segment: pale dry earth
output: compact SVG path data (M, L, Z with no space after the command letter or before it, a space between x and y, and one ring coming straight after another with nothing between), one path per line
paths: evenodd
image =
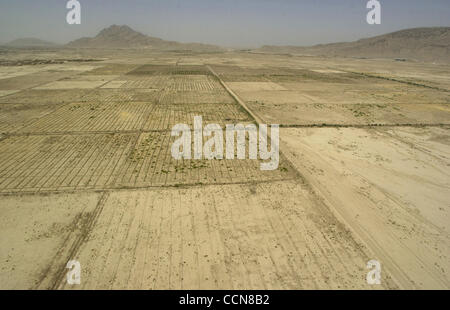
M0 289L369 289L428 288L449 289L450 113L450 66L425 63L252 54L240 52L200 53L82 50L35 51L1 55L15 61L31 58L54 59L90 58L98 61L0 67ZM204 123L231 124L267 123L281 125L281 163L276 171L260 171L260 160L174 160L170 153L170 129L177 123L192 125L194 116L202 116ZM372 286L366 283L367 261L377 259L382 264L382 285ZM74 259L82 263L81 286L71 286L66 283L67 262Z

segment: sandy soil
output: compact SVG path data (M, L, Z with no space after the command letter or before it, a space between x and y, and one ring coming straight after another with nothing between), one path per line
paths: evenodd
M340 216L372 249L377 249L378 257L400 282L404 288L447 288L448 279L450 244L448 203L450 196L449 172L450 160L448 128L436 128L422 129L401 127L380 129L287 129L282 136L290 151L290 157L297 167L333 207L334 212Z
M99 200L99 194L93 193L86 194L39 195L23 196L9 196L1 198L0 211L1 215L0 220L1 225L0 244L0 289L30 289L42 284L45 278L51 279L57 275L58 269L48 268L53 264L66 265L65 258L71 255L70 251L75 245L75 241L88 231L89 221L93 220L93 212Z
M0 67L0 288L11 289L208 289L310 289L348 289L449 288L449 207L450 125L449 66L406 62L251 54L238 52L203 54L89 50L77 50L76 58L99 59L88 63L34 64L26 59L74 59L73 50L23 52L8 56L27 65ZM281 124L281 165L276 171L261 172L258 160L175 161L170 154L170 128L177 123L190 123L199 114L207 122L226 124L259 122ZM82 269L82 282L79 287L66 284L67 261L79 259ZM372 286L366 283L367 261L378 259L382 266L382 285Z
M206 186L202 188L123 192L116 192L107 195L98 221L88 239L79 249L75 256L83 265L83 284L80 289L262 289L364 288L370 289L365 280L367 258L364 253L364 249L331 214L327 208L311 194L305 186L296 182L279 182L270 184L215 186ZM385 288L396 287L392 280L385 278ZM55 284L60 288L70 288L64 281Z

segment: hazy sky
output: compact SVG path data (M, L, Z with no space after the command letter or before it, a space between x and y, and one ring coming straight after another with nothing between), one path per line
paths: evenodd
M380 0L382 7L382 25L370 25L366 24L367 0L196 0L79 0L82 6L82 25L68 25L65 18L67 13L66 4L68 0L0 0L0 42L6 42L17 38L32 37L63 43L85 36L94 36L103 28L113 24L126 24L143 33L169 40L209 43L235 47L254 47L267 44L286 45L308 45L341 41L349 41L406 28L428 26L450 26L450 0Z

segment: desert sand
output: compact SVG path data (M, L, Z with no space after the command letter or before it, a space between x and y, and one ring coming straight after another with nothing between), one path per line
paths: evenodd
M213 52L86 49L1 50L8 64L0 68L0 289L409 289L450 289L450 209L450 65L408 61L400 62L390 59L360 59L218 51ZM171 128L178 123L191 124L197 114L207 123L228 124L280 124L281 162L276 171L260 171L259 160L174 160L170 154ZM377 259L383 268L381 285L368 285L366 262ZM66 283L66 263L77 259L81 265L81 285L71 286Z

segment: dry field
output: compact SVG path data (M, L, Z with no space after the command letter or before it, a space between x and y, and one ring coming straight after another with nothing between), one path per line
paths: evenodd
M75 56L71 50L61 50L57 59L75 57L99 58L88 62L0 66L0 289L351 289L450 289L450 66L407 62L250 54L236 52L201 54L118 52L113 55L82 51ZM202 116L204 124L281 124L281 161L277 171L260 171L261 160L174 160L169 152L174 139L169 132L175 124L184 123L192 127L194 116ZM382 267L382 285L371 286L366 283L367 261L377 259ZM81 264L81 286L71 286L66 283L66 263L77 259ZM34 58L52 59L55 54L36 51ZM25 52L14 59L31 57Z

